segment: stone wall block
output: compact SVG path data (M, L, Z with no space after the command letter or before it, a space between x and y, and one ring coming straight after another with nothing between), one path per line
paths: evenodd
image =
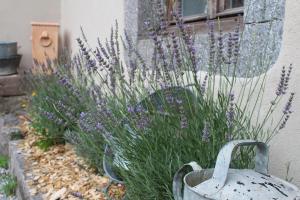
M284 18L284 13L285 1L283 0L246 0L245 3L245 23L261 22L280 19L281 20L285 19Z

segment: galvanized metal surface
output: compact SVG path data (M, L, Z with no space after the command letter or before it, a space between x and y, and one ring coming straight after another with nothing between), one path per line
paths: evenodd
M8 42L0 41L0 59L5 58L9 58L17 55L17 43L15 42Z
M20 63L22 55L17 55L9 58L4 58L0 59L0 76L4 76L8 75L15 74L17 73L17 69Z
M210 199L219 200L300 200L300 193L297 187L287 182L268 174L268 149L266 144L251 140L241 140L230 142L222 148L217 158L215 169L201 169L196 166L194 162L186 165L177 172L174 178L173 185L173 191L175 200L206 200ZM248 146L251 145L257 145L257 151L255 163L255 170L243 169L245 170L233 169L229 169L232 153L238 146ZM184 188L184 192L182 194L182 188ZM184 183L184 187L182 184L182 179Z
M106 145L104 154L103 159L103 170L104 168L105 175L109 177L112 182L113 180L113 182L122 184L124 183L121 179L121 178L116 175L108 161L109 159L113 161L115 159L113 153L108 145Z

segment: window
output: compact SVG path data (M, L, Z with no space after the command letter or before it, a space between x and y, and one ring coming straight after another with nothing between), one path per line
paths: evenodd
M240 7L243 7L244 1L242 0L226 0L225 3L225 8L228 9Z
M185 17L206 16L207 14L207 0L183 0L182 3L181 8L182 6L182 16Z
M168 19L172 19L171 14L174 9L179 8L179 10L185 21L195 21L203 19L213 19L219 17L231 16L243 13L244 0L164 0L166 1L167 13Z

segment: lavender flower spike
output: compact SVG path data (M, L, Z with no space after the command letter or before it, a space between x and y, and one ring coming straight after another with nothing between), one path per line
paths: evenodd
M291 93L290 97L289 97L288 101L285 106L283 112L284 114L288 114L291 113L292 101L293 103L295 93Z
M285 88L286 72L285 67L284 65L281 71L281 75L279 83L276 91L276 95L279 96L284 95L285 93L285 89L286 87L287 89L287 85Z
M202 132L202 141L205 142L209 142L210 140L210 127L208 123L206 121L204 124L204 128Z
M86 115L86 113L82 112L81 111L80 116L81 119L85 117Z
M229 104L228 109L226 114L227 122L227 126L229 131L227 136L228 140L231 140L232 136L232 132L234 117L235 113L234 112L234 94L229 94Z
M208 76L208 74L206 74L203 81L201 85L200 91L202 95L205 93L206 89L207 82Z
M290 116L291 112L292 113L291 109L293 100L294 100L295 93L291 93L287 103L286 104L283 110L283 120L280 125L279 128L280 131L281 129L285 128L286 125L288 120L289 120Z

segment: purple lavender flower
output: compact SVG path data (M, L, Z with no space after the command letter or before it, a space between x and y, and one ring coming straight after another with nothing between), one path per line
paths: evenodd
M233 37L234 45L233 43L234 47L233 56L234 60L234 64L236 65L238 60L239 52L239 39L240 35L239 28L240 25L239 22L234 32Z
M97 130L101 131L105 130L104 129L103 125L99 122L97 122L96 127Z
M117 55L120 55L120 48L118 40L119 38L119 31L118 33L119 29L119 26L117 20L115 22L115 35L114 36L116 48L117 53L116 51Z
M209 142L210 140L210 136L211 136L210 132L210 128L209 123L208 124L205 120L204 127L202 133L202 141L205 142Z
M206 90L206 86L208 77L208 74L206 74L200 88L200 93L203 95L204 94Z
M89 118L88 113L82 112L80 113L79 122L79 126L83 132L90 133L96 130L96 126L94 126L92 122L91 122Z
M131 60L129 61L130 67L130 74L129 78L130 79L129 81L131 86L133 84L135 80L135 76L137 68L137 63Z
M135 112L138 113L144 113L145 111L144 107L141 105L139 105L135 107Z
M287 116L286 114L282 122L279 127L279 131L280 130L286 127L287 121L289 120L290 116L288 113Z
M124 31L125 39L128 46L129 51L133 49L133 44L132 40L127 31ZM144 23L147 24L147 22Z
M292 104L294 97L295 93L291 93L290 97L289 97L288 101L285 106L283 111L284 117L284 118L282 122L279 127L279 130L283 129L283 127L284 129L286 125L288 120L289 120L290 116L290 115L292 112L291 110Z
M85 118L87 114L85 112L81 112L80 115L80 116L81 119Z
M156 3L158 15L159 17L159 27L162 35L165 36L167 35L167 24L165 16L165 12L161 1L159 0Z
M218 62L220 65L221 61L224 61L224 47L223 34L222 30L220 30L218 40Z
M183 101L180 99L176 99L176 103L179 105L181 105Z
M228 140L231 140L232 136L232 132L234 119L235 112L234 111L234 94L229 94L229 104L228 109L226 113L227 123L228 131L227 136L226 136Z
M41 108L39 108L40 111L42 115L48 119L50 121L51 121L56 124L60 126L63 125L64 121L54 113L46 111Z
M177 67L180 67L182 64L181 56L180 56L178 43L176 39L176 36L174 32L172 32L171 35L173 46L174 55L176 60Z
M150 121L148 116L144 113L142 114L141 114L137 122L137 128L143 130L145 130L148 126Z
M231 63L233 51L233 44L234 46L233 42L233 38L231 33L228 34L228 38L227 47L228 45L227 50L227 64L229 64L230 66Z
M114 30L115 29L111 28L111 33L110 44L111 54L114 59L117 59L116 51L115 46L116 42L115 44L114 37Z
M182 119L180 121L180 125L181 129L186 129L188 126L188 121L186 116L184 115L182 115L180 119Z
M105 57L108 61L109 59L109 54L108 53L102 44L99 38L96 40L98 41L98 45L102 53Z
M128 105L127 110L130 114L133 114L135 112L135 108L133 106L129 106Z
M292 112L291 109L295 94L296 93L291 93L289 98L284 108L283 113L286 115L291 113Z
M283 88L284 92L285 94L288 89L290 78L293 67L291 63L288 70L288 71L286 75Z
M116 90L116 74L115 70L111 67L110 66L109 71L110 85L112 93L115 94Z
M173 98L172 94L168 94L166 95L166 99L168 103L169 104L173 104L174 102L174 96Z
M185 114L183 105L181 104L179 104L180 121L180 127L181 129L185 129L188 128L188 120Z
M276 91L276 95L279 96L284 95L286 91L285 90L286 87L287 89L287 85L285 88L286 75L286 71L285 66L283 66L281 71L281 75L279 83Z
M62 113L64 113L66 117L73 122L76 122L77 120L76 115L75 117L75 112L73 108L66 105L61 101L63 100L60 100L56 102L51 102L56 105L57 109Z

